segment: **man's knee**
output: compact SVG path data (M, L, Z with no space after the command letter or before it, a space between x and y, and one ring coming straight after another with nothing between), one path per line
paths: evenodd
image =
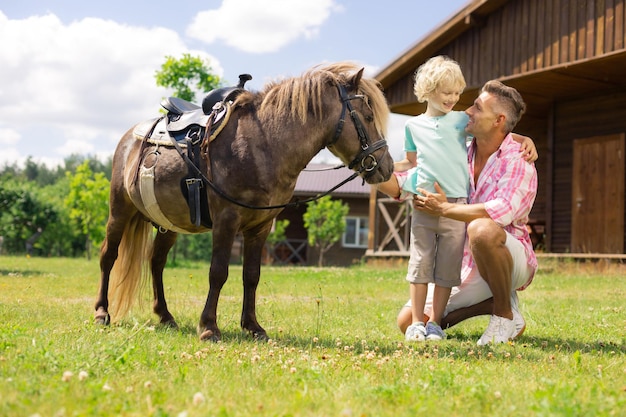
M493 246L494 245L504 245L506 241L506 234L500 226L492 220L487 218L479 218L481 219L476 219L470 222L467 227L467 234L472 251L475 249L485 249Z
M405 306L403 306L401 310L399 312L397 318L397 323L398 327L403 334L405 333L406 329L412 322L412 314L411 309Z

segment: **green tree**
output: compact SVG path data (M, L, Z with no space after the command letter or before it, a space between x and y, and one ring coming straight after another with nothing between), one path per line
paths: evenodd
M275 260L280 260L276 255L276 248L278 244L286 240L286 230L290 223L289 219L276 220L275 218L273 228L268 237L266 241L266 249L267 255L266 262L269 263L273 262Z
M104 239L106 227L106 221L108 214L108 200L110 184L102 172L94 173L89 166L89 161L87 160L77 167L75 174L67 173L69 181L69 193L65 200L66 204L70 210L69 213L70 218L80 229L85 237L85 247L87 254L87 258L90 259L93 243L101 243Z
M4 180L0 185L0 234L3 238L2 250L11 253L21 253L25 250L30 254L34 249L38 249L39 239L49 225L58 223L58 213L50 203L41 198L29 184L23 184L13 180Z
M81 229L77 227L70 217L70 210L65 201L70 192L69 179L65 174L52 185L38 188L37 196L53 206L58 216L58 221L49 224L38 243L38 249L44 256L70 256L72 257L83 256L85 252L85 237Z
M340 239L345 230L346 225L345 218L349 211L349 206L338 200L332 200L330 196L325 196L316 201L309 203L306 211L303 217L304 225L307 230L309 244L318 248L319 252L318 266L322 267L324 254Z
M170 253L170 261L173 266L179 265L178 258L189 261L199 261L210 262L212 255L212 232L206 232L208 233L192 234L178 234L176 242Z
M166 61L155 75L157 85L160 86L174 89L174 95L180 98L191 102L195 101L196 91L203 93L210 91L221 86L222 82L218 76L213 74L213 70L208 60L203 60L199 57L193 57L190 53L185 53L182 58L178 59L171 56L166 56Z

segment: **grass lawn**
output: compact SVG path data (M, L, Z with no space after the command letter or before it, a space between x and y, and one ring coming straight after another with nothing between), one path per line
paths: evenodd
M107 328L93 325L93 308L99 280L98 261L0 256L0 416L355 416L626 416L626 270L620 265L543 261L538 275L530 288L520 294L521 308L527 322L526 332L518 341L493 347L477 347L475 343L488 323L488 316L471 319L447 330L448 339L435 343L407 344L395 326L396 313L409 296L404 264L355 266L350 268L322 268L264 267L258 293L258 318L272 339L267 343L252 342L239 328L242 289L239 266L233 266L218 307L218 322L224 335L221 343L200 342L195 331L208 289L208 263L166 269L166 294L169 306L181 328L177 331L159 327L151 309L149 290L128 318Z

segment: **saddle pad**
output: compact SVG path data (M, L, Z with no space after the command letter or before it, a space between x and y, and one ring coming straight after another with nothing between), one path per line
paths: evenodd
M167 129L167 119L164 117L160 118L155 118L140 123L136 125L133 131L133 135L137 140L142 141L147 140L148 143L165 146L173 146L170 138L170 134ZM186 143L183 141L178 144L183 148L187 147ZM147 138L146 137L150 132L155 123L156 121L156 125L153 130L151 135Z

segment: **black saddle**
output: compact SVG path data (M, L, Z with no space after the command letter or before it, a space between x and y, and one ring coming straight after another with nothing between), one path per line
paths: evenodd
M156 129L159 131L164 130L178 142L185 141L190 131L195 138L201 137L204 133L204 128L207 124L210 115L214 112L213 123L213 129L216 129L220 122L221 115L220 111L224 109L224 106L217 103L225 103L234 100L244 89L245 83L253 78L248 74L241 74L239 77L239 82L237 86L218 88L209 92L204 99L201 107L193 103L177 97L169 97L162 100L161 105L167 112L166 118L163 122L165 125L165 129Z
M181 131L184 138L186 132L193 128L195 129L204 127L208 121L208 117L215 109L216 113L224 107L217 104L232 101L244 90L245 83L253 78L248 74L241 74L239 77L239 82L237 86L219 88L211 91L205 96L201 107L193 103L177 97L169 97L162 100L161 105L167 112L166 130L180 142Z
M217 103L232 101L243 91L246 82L252 79L251 74L239 74L239 82L237 86L230 87L226 87L215 89L208 93L203 100L202 107L204 114L210 114Z

